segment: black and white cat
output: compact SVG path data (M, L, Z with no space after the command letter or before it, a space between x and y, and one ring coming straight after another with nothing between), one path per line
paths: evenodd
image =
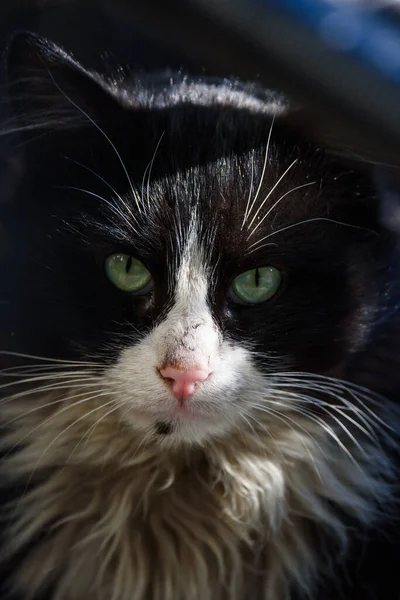
M362 165L335 157L306 137L296 111L280 95L237 83L161 76L134 78L118 73L112 81L87 71L63 50L30 34L16 35L6 56L11 99L18 122L4 129L19 131L14 184L0 204L2 230L0 311L2 460L0 468L3 507L2 598L42 600L281 600L303 596L314 599L399 598L390 580L400 562L396 557L395 448L399 420L393 359L387 335L395 326L399 256L396 237L381 226L373 180Z

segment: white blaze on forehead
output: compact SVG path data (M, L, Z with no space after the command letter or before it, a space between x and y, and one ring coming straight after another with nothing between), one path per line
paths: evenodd
M180 266L177 273L175 284L174 304L163 322L156 328L155 332L159 341L158 348L162 355L161 362L178 363L187 368L195 366L209 366L215 356L218 349L218 332L213 320L207 300L209 284L208 274L209 270L203 249L196 233L193 229L189 235L184 250Z
M177 274L175 294L175 309L181 311L182 315L186 313L191 313L193 317L204 315L205 312L209 313L207 302L208 284L207 271L208 271L203 249L196 234L193 232L190 234L183 253L181 264Z

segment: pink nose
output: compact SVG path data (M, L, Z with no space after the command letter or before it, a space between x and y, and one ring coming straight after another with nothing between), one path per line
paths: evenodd
M197 384L206 380L212 372L210 370L198 369L179 369L168 365L165 369L161 369L160 372L163 378L172 380L172 390L177 399L182 403L194 394Z

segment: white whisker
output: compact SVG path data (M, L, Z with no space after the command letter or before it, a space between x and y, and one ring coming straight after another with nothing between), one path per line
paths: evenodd
M250 251L245 254L250 254L255 251L258 251L265 246L259 246L262 242L274 236L284 232L298 226L308 224L315 222L327 222L333 224L351 228L361 230L367 231L374 234L379 235L371 230L366 228L339 221L325 217L315 217L289 225L278 230L270 233L259 240L255 242L248 247ZM253 247L257 246L257 248Z
M78 377L78 376L70 378L68 376L62 377L58 377L38 376L29 378L22 380L9 382L0 386L0 389L3 389L20 385L24 385L28 383L35 383L39 381L48 381L53 379L53 381L62 380L55 383L48 383L48 384L20 392L14 394L8 398L18 398L28 393L39 393L43 391L47 391L53 389L57 389L61 386L64 387L70 384L77 386L77 384L83 383L87 386L92 384L87 382L97 381L96 379L88 374L84 376ZM3 399L0 400L1 405L7 398Z
M252 403L250 406L262 412L274 414L279 415L280 419L284 418L295 426L301 431L307 435L305 436L310 436L310 433L298 423L286 414L279 411L271 405L276 405L282 407L287 411L288 407L284 402L275 401L271 401L268 399L266 399L264 404L256 403ZM290 408L291 412L294 408L297 410L298 407L294 407L291 404ZM317 446L322 452L322 448L315 442Z
M114 205L110 201L103 197L89 190L72 186L59 186L63 189L66 189L80 192L85 193L102 201L110 208L112 212L118 215L128 225L129 229L132 229L133 225L123 213Z
M386 429L391 431L397 433L396 429L379 417L368 405L363 402L361 398L363 398L370 404L374 404L380 406L387 400L380 395L371 391L364 387L350 382L328 376L300 372L275 373L272 379L280 388L291 387L295 384L312 388L319 392L332 396L343 402L347 402L345 398L336 394L336 391L348 393L365 410L376 423L381 425ZM367 414L363 416L367 419Z
M273 116L269 131L266 149L264 162L259 184L254 198L247 212L247 206L241 229L243 229L245 223L247 219L250 215L253 208L258 198L264 179L265 172L268 160L269 150L271 137L273 126L275 121L276 113Z
M40 463L46 454L50 449L57 441L61 437L68 431L75 426L84 419L114 402L114 400L112 400L95 408L85 413L80 417L74 421L60 432L47 446L38 459L30 475L27 480L25 488L21 498L22 499L32 480L38 468ZM74 408L78 403L83 401L73 404ZM56 413L57 415L61 413ZM85 399L86 402L88 399Z
M82 391L81 393L62 397L44 404L42 404L31 409L18 415L12 419L3 423L2 422L2 426L7 427L13 423L30 415L36 412L39 412L45 409L64 402L69 404L71 401L86 395L89 393L93 394L93 392L97 393L97 390L90 390L90 392L86 391ZM104 394L102 389L98 389L98 397Z
M68 465L73 455L77 450L81 444L84 439L85 441L85 447L88 442L90 437L93 433L94 429L106 418L121 407L113 401L114 405L113 408L100 417L89 429L86 433L79 441L73 449L65 463L65 467ZM103 407L108 405L110 403L106 403ZM100 395L106 395L105 393Z
M100 126L80 107L64 92L56 82L54 77L49 69L47 69L49 75L52 81L55 86L72 105L94 125L94 126L106 140L109 143L122 167L127 179L133 195L136 198L133 185L130 176L121 156L113 142ZM138 203L138 209L140 213L140 207Z
M325 456L325 453L321 446L309 432L301 425L296 421L287 415L271 407L268 402L268 406L265 405L255 404L250 405L257 410L264 413L272 415L273 418L285 423L288 427L294 431L300 430L307 437L312 440L315 445L320 451L323 456ZM315 458L312 453L302 439L301 442L314 467L316 473L322 482L322 478L318 469Z
M36 396L41 393L56 390L60 390L79 387L85 388L95 386L98 378L90 377L85 378L75 378L58 381L34 387L30 387L20 392L16 392L4 397L0 399L0 404L5 404L12 400L22 398L28 395ZM20 382L9 384L10 385L16 385ZM45 380L49 380L51 378L45 378Z
M106 185L113 193L118 200L128 213L130 217L137 223L138 223L136 216L133 213L130 206L125 201L116 191L103 177L87 166L71 158L64 156L65 159L83 168L92 174Z
M278 205L284 198L293 192L306 187L316 184L316 181L304 184L295 187L291 189L281 196L272 206L251 231L246 241L248 241L258 228L268 216ZM264 201L264 202L268 199L269 195L268 194ZM262 209L263 203L260 208ZM251 223L249 226L250 227Z
M251 196L253 191L254 181L254 161L255 151L253 148L252 154L252 158L251 177L250 188L246 206L243 221L241 227L242 230L247 217L248 211L251 200Z
M298 159L295 159L278 179L277 181L272 187L254 214L252 219L248 225L248 229L251 227L257 217L259 213L262 209L266 202L277 187L287 174L298 161ZM247 241L250 238L251 234L247 237Z
M367 437L375 443L380 443L376 433L377 429L381 435L388 435L382 429L381 425L369 415L364 414L361 409L350 402L345 396L341 396L334 392L326 386L319 385L315 385L311 382L306 380L297 380L295 385L300 385L303 390L305 389L315 391L326 396L335 398L339 402L340 406L335 405L320 398L316 399L305 395L296 390L293 392L286 391L291 387L295 386L290 383L279 383L275 386L284 390L284 396L295 400L295 402L305 402L313 405L322 410L334 420L337 418L331 413L336 412L362 432ZM352 416L346 413L344 409L351 411ZM273 397L277 394L271 391L270 396ZM349 392L344 385L342 391ZM343 422L341 426L343 429ZM363 428L362 422L365 426Z
M42 421L36 426L32 429L14 444L6 453L6 457L11 453L35 432L45 425L69 410L73 409L80 405L90 401L97 398L99 394L94 394L79 400L63 408L59 411L55 412L54 414ZM88 412L90 413L85 413L81 419L85 416L88 416L92 411Z
M163 138L165 134L165 131L163 131L160 137L155 149L151 160L149 164L146 168L145 173L143 177L142 188L142 197L143 195L143 184L146 172L148 172L147 179L147 203L149 211L151 207L150 202L150 182L151 174L154 162L159 148Z
M336 419L334 415L332 415L331 411L334 411L341 415L343 418L353 425L358 429L367 437L376 444L379 444L379 440L371 424L363 418L363 415L356 412L358 417L365 423L366 427L363 427L356 419L352 417L339 407L334 405L330 406L328 405L325 409L328 414L334 419ZM353 408L349 406L350 409Z
M52 358L24 353L20 353L12 351L0 351L0 355L12 356L22 358L27 358L34 359L40 361L49 361L49 363L55 363L72 365L93 366L97 365L98 366L103 366L101 362L95 363L97 362L86 362L78 360L65 360Z
M245 411L241 411L240 416L247 424L254 435L258 437L258 436L254 428L245 415L249 414Z
M382 428L375 418L377 416L371 410L371 415L364 414L361 409L352 403L344 396L342 396L333 391L328 387L318 385L316 386L312 384L303 385L304 388L324 394L326 396L335 398L342 406L342 408L346 408L359 417L369 429L371 433L375 433L372 426L379 427L379 431L382 432ZM350 421L352 420L347 414L342 411L340 407L327 402L323 402L323 406L336 411L340 411L342 415ZM350 390L342 389L342 391L349 393L353 396ZM317 404L322 405L321 401L317 401ZM368 407L363 406L364 410ZM359 422L356 426L360 427Z
M302 409L296 405L295 407L291 407L294 411L304 416L308 419L319 425L337 444L342 450L358 468L360 468L359 464L351 453L350 451L340 439L336 432L321 418L313 414L309 411ZM362 450L361 445L357 444L360 449Z
M256 419L254 415L249 412L243 410L242 412L250 419L254 421L258 427L260 427L269 437L274 445L276 449L279 454L283 464L287 462L287 460L277 442L277 441L269 429L262 423L257 419ZM264 443L261 440L260 436L257 433L257 439L259 443L260 449L265 451Z
M42 374L48 372L50 377L60 372L60 365L47 364L39 366L32 364L27 365L21 365L0 369L0 377L18 377L25 376L28 374ZM93 366L88 364L91 371L96 371L101 372L102 368ZM84 373L84 370L72 371L64 371L65 374L69 373L73 375L77 373ZM77 365L61 365L65 369L69 368L72 369L76 369Z

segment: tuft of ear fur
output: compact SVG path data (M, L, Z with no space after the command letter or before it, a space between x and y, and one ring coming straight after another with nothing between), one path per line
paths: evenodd
M99 76L87 70L68 53L54 43L28 32L18 32L9 42L6 53L6 71L9 88L9 93L14 109L23 131L34 129L47 130L70 128L101 121L106 115L109 120L116 109L116 103L106 82Z

